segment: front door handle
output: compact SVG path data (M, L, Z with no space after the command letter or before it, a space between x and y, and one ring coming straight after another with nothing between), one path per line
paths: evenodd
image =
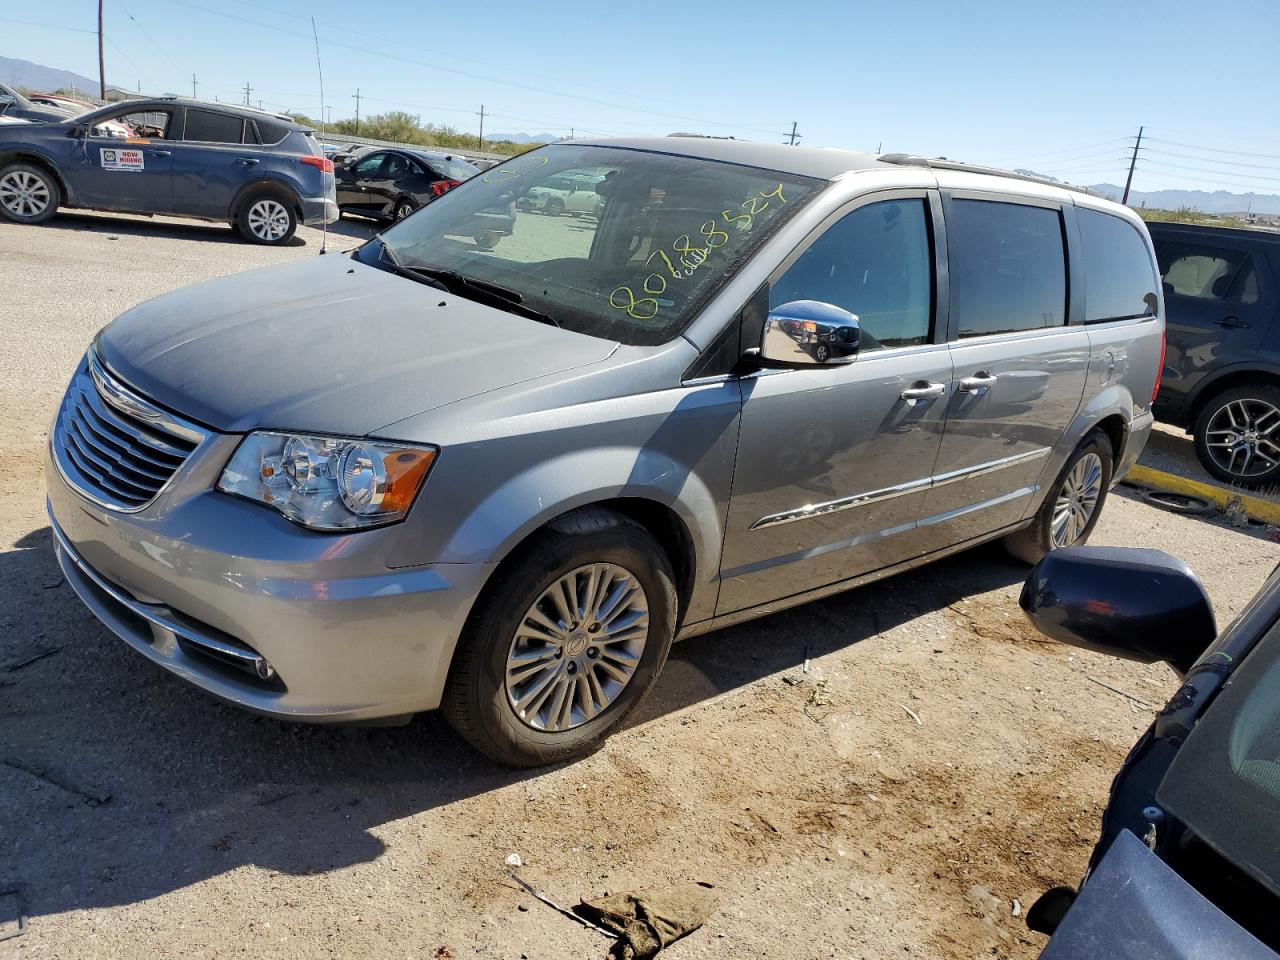
M1227 316L1213 322L1220 327L1230 329L1248 329L1251 323L1241 320L1235 316Z
M247 158L244 157L240 158L239 157L237 162L245 165L250 166L259 164L259 159L253 158Z
M902 391L900 395L904 401L914 401L932 399L939 397L945 392L945 383L933 383L926 381L917 381L910 387Z
M171 156L171 151L165 150L154 150L150 151L151 155L155 157L159 157L163 158Z
M996 383L997 377L984 372L980 372L960 380L958 387L960 391L979 394L984 393Z

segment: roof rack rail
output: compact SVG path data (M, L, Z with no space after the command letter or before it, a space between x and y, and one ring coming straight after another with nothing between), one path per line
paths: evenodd
M989 166L952 161L941 158L929 158L903 153L891 153L877 156L880 161L895 164L991 175L1042 184L1092 196L1101 196L1086 187L1069 184L1051 178L1020 173Z

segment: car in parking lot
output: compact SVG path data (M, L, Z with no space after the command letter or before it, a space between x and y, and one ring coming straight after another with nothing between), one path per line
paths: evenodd
M64 106L34 102L16 89L4 83L0 83L0 114L15 119L21 119L39 122L62 122L74 116L74 112Z
M481 171L462 158L453 155L406 148L388 148L367 151L335 167L337 202L342 212L386 220L403 219L428 202Z
M597 216L604 203L603 198L596 193L595 186L604 178L597 176L582 177L565 177L551 178L544 184L531 188L521 199L521 207L553 216L565 214L584 216Z
M1280 321L1280 233L1177 223L1151 223L1149 227L1159 260L1168 319L1168 350L1161 390L1155 406L1156 418L1185 428L1192 434L1198 460L1216 478L1246 487L1269 487L1280 483Z
M291 239L299 223L332 222L339 216L333 190L332 162L321 156L311 131L284 117L245 108L172 98L160 98L107 106L68 120L0 129L0 216L17 223L44 223L63 207L150 214L167 214L228 221L250 242L278 245Z
M1082 547L1052 552L1038 564L1025 584L1020 603L1044 635L1085 648L1143 662L1167 662L1184 681L1129 754L1113 781L1098 840L1082 888L1057 887L1043 895L1027 914L1028 926L1051 937L1042 960L1205 960L1276 960L1280 955L1280 835L1275 826L1280 803L1280 566L1233 624L1218 634L1209 600L1195 575L1178 559L1151 549Z
M90 610L137 651L209 692L269 716L321 722L391 720L438 707L473 745L505 763L530 766L583 755L619 726L653 686L675 637L690 637L896 573L996 537L1025 560L1088 539L1112 484L1132 466L1149 435L1164 324L1154 257L1144 225L1128 208L1050 183L941 161L708 139L641 138L548 145L469 179L354 251L212 281L140 304L100 331L72 379L51 434L48 502L59 558L68 580ZM538 218L492 250L474 242L475 218L557 177L594 178L605 206L598 219Z

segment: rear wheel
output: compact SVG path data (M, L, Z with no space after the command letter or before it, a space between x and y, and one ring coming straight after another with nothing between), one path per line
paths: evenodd
M46 221L54 215L61 202L61 191L55 178L46 169L27 163L12 163L0 168L0 212L6 219L19 223L34 224Z
M485 250L491 250L495 248L502 238L502 234L495 232L481 232L474 237L476 245Z
M558 216L564 213L565 207L563 200L556 198L552 198L546 204L544 211L547 215Z
M418 209L416 205L410 200L405 198L398 201L393 210L393 216L396 221L403 220Z
M1280 484L1280 388L1272 384L1258 383L1230 389L1210 399L1203 407L1192 426L1196 453L1203 466L1217 479L1251 488Z
M576 759L594 750L646 696L664 665L674 632L676 600L671 567L661 547L644 528L610 510L588 509L564 516L536 534L497 575L476 604L456 650L442 704L445 717L472 745L503 764L526 767Z
M1109 438L1102 430L1094 430L1077 447L1050 489L1031 526L1005 538L1005 546L1012 555L1028 563L1036 563L1051 550L1086 542L1098 520L1110 486L1115 455Z
M235 223L242 237L251 242L266 245L282 245L294 236L298 223L297 216L291 203L282 195L273 191L262 191L250 195L241 205Z

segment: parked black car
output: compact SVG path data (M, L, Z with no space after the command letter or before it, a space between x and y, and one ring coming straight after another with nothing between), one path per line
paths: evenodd
M1149 223L1160 267L1167 312L1167 349L1161 388L1153 411L1158 419L1189 429L1194 438L1197 455L1207 470L1219 479L1252 488L1280 483L1280 323L1280 233L1173 223Z
M1038 630L1057 640L1143 662L1166 661L1185 681L1130 753L1113 782L1100 834L1080 893L1062 886L1044 894L1027 914L1029 927L1052 936L1041 960L1277 960L1280 952L1280 826L1280 566L1229 628L1217 635L1210 604L1197 578L1184 563L1160 551L1129 548L1070 547L1051 552L1032 570L1020 600Z
M35 103L15 89L6 84L0 83L0 113L7 117L42 122L61 122L69 119L76 114L71 110L47 104Z
M299 223L333 222L339 216L333 193L332 162L321 156L312 131L283 116L228 105L173 98L157 98L112 105L57 122L7 125L0 129L0 216L17 223L39 224L53 217L60 206L148 214L170 214L231 222L245 239L261 244L282 244L292 237Z
M390 148L367 151L339 164L336 173L338 203L342 212L387 220L403 219L424 204L481 171L461 157L412 149Z

